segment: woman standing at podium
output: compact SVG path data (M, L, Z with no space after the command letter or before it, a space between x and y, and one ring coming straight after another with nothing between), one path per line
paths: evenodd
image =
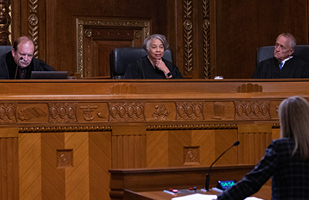
M241 200L256 193L271 176L272 180L272 200L302 200L309 199L309 117L309 103L303 97L295 96L284 100L279 107L280 133L280 139L274 140L268 147L262 160L256 165L254 169L235 185L221 193L217 199L222 200Z

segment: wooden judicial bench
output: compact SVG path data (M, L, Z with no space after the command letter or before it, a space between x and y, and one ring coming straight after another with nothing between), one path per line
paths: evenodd
M64 199L110 199L114 188L113 170L131 169L136 170L144 169L149 170L161 169L163 170L201 167L204 175L205 169L224 151L239 139L240 145L231 149L215 164L214 169L221 166L237 167L245 165L255 165L261 158L271 140L279 137L278 107L281 101L289 96L300 95L309 98L309 83L307 79L261 80L135 80L78 79L74 80L0 80L0 199L55 199L59 200ZM126 188L122 186L118 192L121 196ZM223 174L223 170L217 170L218 177ZM215 181L215 175L211 178Z

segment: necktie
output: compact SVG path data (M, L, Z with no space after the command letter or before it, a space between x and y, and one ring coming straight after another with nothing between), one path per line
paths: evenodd
M282 61L279 65L280 70L281 70L283 66L283 62Z

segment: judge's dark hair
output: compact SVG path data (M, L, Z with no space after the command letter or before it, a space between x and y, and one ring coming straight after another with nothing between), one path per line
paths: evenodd
M155 34L148 36L144 41L143 45L143 49L148 53L150 45L152 39L157 39L161 41L164 47L164 50L168 49L169 45L167 41L165 36L160 34Z
M33 39L28 36L20 36L22 37L18 37L14 42L13 44L13 48L16 52L18 49L18 45L23 42L27 41L31 41L33 44L35 48L35 44L33 40Z
M309 158L309 104L307 100L302 97L298 96L294 96L286 99L280 104L278 112L279 116L280 124L280 134L281 138L289 138L295 141L295 146L292 155L299 149L302 161Z

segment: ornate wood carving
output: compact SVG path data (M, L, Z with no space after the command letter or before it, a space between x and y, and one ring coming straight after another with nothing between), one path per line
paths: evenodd
M203 102L177 102L177 120L203 120Z
M45 111L40 108L33 106L35 107L29 107L25 108L18 112L18 119L22 121L27 121L31 119L36 118L43 116L45 116L48 114Z
M11 45L11 43L9 39L9 37L11 33L9 32L9 28L11 24L11 18L10 14L11 10L10 11L11 1L9 0L3 0L1 1L0 2L0 45Z
M134 31L134 37L139 39L140 37L143 41L150 33L150 29L151 27L150 20L129 19L117 18L93 18L89 17L85 18L76 18L77 32L77 73L83 78L85 74L84 61L84 36L88 38L95 36L96 37L104 37L100 31L93 32L91 28L87 28L85 27L99 28L103 29L112 27L116 28L139 29ZM121 33L112 31L110 32L104 32L104 34L119 34Z
M109 104L109 111L110 121L113 122L117 121L120 122L130 122L134 121L138 122L145 121L144 112L144 103L142 102L123 102L125 103L119 102L115 102L117 103L112 102L110 103Z
M0 123L15 123L16 121L16 110L17 104L13 103L1 103L0 106Z
M205 79L209 79L211 78L210 67L210 27L210 8L209 10L210 5L208 4L210 4L209 0L204 0L202 1L203 5L202 4L203 12L203 53L203 61L204 77Z
M263 101L235 101L236 119L237 120L250 120L248 119L255 120L266 120L271 118L270 115L270 101L265 100Z
M57 150L57 168L60 168L73 167L73 150L71 149L69 150Z
M201 164L199 162L200 158L199 153L199 146L191 146L189 147L184 147L184 165L197 165Z
M77 122L76 115L76 111L77 103L48 103L50 119L49 117L49 121L52 123L60 122L63 123L68 123Z
M243 84L237 87L237 92L242 93L242 92L246 93L251 92L261 92L263 91L263 87L262 86L257 84L247 83L248 84Z
M39 31L39 19L37 14L39 9L38 0L29 0L29 9L28 24L29 22L28 28L29 28L28 32L30 36L33 40L35 45L35 49L34 53L35 57L38 57L38 51L39 47L38 43Z
M132 86L134 85L128 84L118 84L114 85L112 88L111 86L110 92L111 90L111 94L132 94L136 93L136 87Z
M183 7L184 15L184 20L183 24L184 38L184 74L187 76L193 69L193 63L192 65L193 59L193 24L192 20L193 10L193 2L190 0L184 0L184 9Z

